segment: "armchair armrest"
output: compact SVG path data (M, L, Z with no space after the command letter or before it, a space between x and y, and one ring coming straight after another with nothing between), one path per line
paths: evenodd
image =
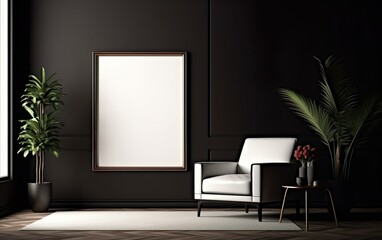
M237 162L197 162L199 163L195 163L194 170L194 193L197 194L201 194L202 192L202 182L204 178L220 175L231 174L235 174L237 171Z
M260 163L258 164L252 164L251 167L252 193L252 197L258 197L259 202L272 202L281 201L283 196L281 185L291 184L295 184L295 179L297 175L298 165L291 163Z

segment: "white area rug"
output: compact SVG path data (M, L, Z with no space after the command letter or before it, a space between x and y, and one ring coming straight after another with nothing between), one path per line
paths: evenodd
M263 213L263 222L258 222L256 213L246 213L242 211L202 211L201 217L196 217L196 211L59 211L43 218L21 229L22 230L301 230L298 226L284 217L282 224L278 222L278 214Z

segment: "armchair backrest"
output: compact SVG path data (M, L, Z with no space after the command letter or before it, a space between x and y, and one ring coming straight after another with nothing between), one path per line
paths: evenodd
M244 143L238 164L238 173L250 173L251 169L251 164L256 163L271 163L290 162L294 146L296 142L296 138L247 138Z

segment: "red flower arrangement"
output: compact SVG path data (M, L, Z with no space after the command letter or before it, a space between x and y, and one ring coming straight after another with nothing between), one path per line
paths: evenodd
M310 165L315 160L317 156L316 152L316 148L308 144L308 145L303 146L301 145L297 146L297 148L294 152L294 156L296 160L300 161L303 166L306 166L306 164Z

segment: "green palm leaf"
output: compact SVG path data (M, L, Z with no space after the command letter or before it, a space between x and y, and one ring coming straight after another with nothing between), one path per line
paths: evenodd
M326 109L333 120L332 122L336 125L335 141L342 146L347 145L351 142L352 137L348 130L348 123L347 119L344 115L356 106L357 94L353 85L349 83L349 78L344 69L342 62L337 61L332 55L325 62L325 66L318 58L314 57L317 60L322 80L319 84L320 88L321 88L322 106ZM332 86L328 83L331 79Z
M280 89L279 92L282 98L290 105L291 109L295 111L297 115L301 117L308 122L310 127L319 135L322 141L326 145L329 147L335 133L335 132L328 113L312 99L307 98L296 92L291 90L285 89Z
M356 147L366 142L370 134L375 128L379 123L382 116L382 95L376 96L378 95L372 95L367 98L360 104L360 108L357 109L356 113L352 114L352 119L349 129L355 137L353 145Z
M350 110L357 106L358 100L358 93L354 83L351 79L346 70L345 65L341 59L338 59L331 55L325 62L325 70L327 74L329 80L333 86L332 88L334 93L335 99L338 105L339 111L343 111L345 112Z

